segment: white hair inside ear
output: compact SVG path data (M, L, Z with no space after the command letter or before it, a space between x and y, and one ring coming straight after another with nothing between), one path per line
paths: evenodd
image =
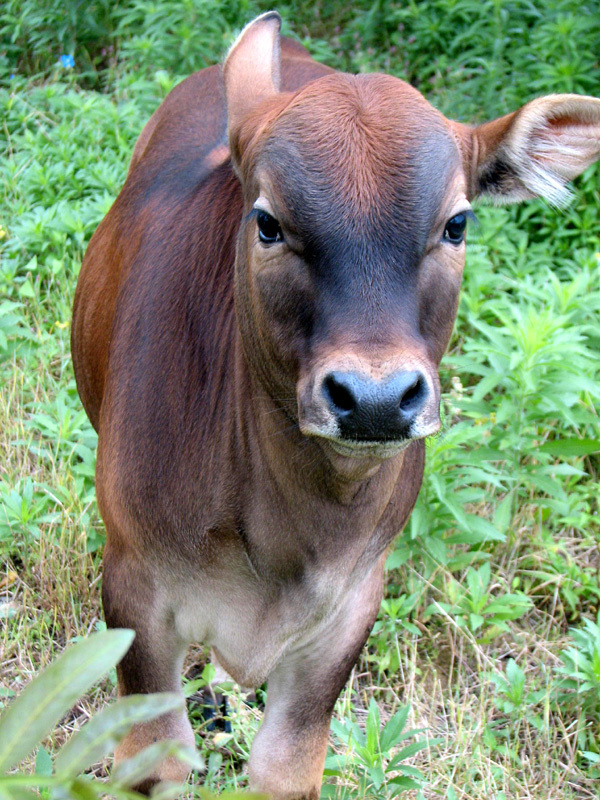
M485 156L478 168L482 177L480 194L487 194L500 203L512 202L538 196L543 197L555 206L565 206L571 194L566 184L600 158L600 99L567 94L547 96L531 101L514 114L499 141L493 143L484 141L494 123L485 125L475 131L475 136L481 137ZM493 182L494 171L503 179Z

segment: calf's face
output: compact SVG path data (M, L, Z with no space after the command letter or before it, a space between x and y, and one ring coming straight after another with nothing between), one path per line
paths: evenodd
M300 428L304 433L328 439L336 449L394 454L412 438L431 434L439 428L439 383L436 371L452 330L464 258L464 228L469 207L458 144L445 120L406 84L384 76L348 76L339 74L321 79L301 92L278 114L259 143L251 173L246 182L252 207L243 224L244 259L250 272L250 286L264 336L271 342L272 366L293 385Z
M278 92L278 17L267 13L246 29L233 47L224 67L232 157L244 189L245 211L239 238L236 278L236 303L246 355L266 391L297 421L303 434L315 437L343 455L394 456L412 440L437 432L440 424L438 367L452 332L465 256L465 230L472 196L484 192L506 201L545 194L558 203L564 182L600 156L600 101L590 98L542 98L511 115L475 129L447 120L407 83L385 75L326 75L293 94Z

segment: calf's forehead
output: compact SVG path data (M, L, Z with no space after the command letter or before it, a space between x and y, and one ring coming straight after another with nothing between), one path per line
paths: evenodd
M398 226L408 228L420 239L445 210L449 194L461 179L461 157L449 123L416 90L399 80L383 75L354 76L337 74L317 80L299 92L271 125L258 162L259 170L267 177L276 202L296 226L321 224L342 228L350 225L356 233L362 228Z

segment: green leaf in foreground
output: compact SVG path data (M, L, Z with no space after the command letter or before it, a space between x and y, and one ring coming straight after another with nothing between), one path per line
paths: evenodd
M162 740L150 745L130 758L117 764L113 771L112 779L114 783L123 785L128 787L133 786L146 778L168 757L175 757L179 760L189 765L191 769L201 770L204 766L204 762L200 756L194 749L188 748L176 742L169 740Z
M133 631L116 629L99 633L70 647L25 688L18 698L12 703L0 718L0 772L9 770L25 758L51 730L76 701L112 667L117 664L129 648L135 635Z
M29 800L38 799L39 795L29 788L17 786L10 786L10 788L4 787L0 784L0 800Z
M183 708L183 698L173 692L149 695L137 695L125 697L105 709L93 718L66 743L57 757L55 764L57 773L66 776L75 776L89 766L114 750L120 740L134 724L150 720L170 711Z

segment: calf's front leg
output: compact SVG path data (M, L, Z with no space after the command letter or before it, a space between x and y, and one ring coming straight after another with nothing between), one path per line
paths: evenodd
M273 800L319 800L331 715L338 696L345 684L374 623L381 603L383 558L362 583L345 597L340 608L318 635L289 651L269 676L264 720L251 748L249 768L251 789L269 794Z
M104 560L103 587L103 605L108 627L124 627L134 629L136 634L133 644L117 668L119 696L159 692L173 692L181 694L181 670L188 644L177 637L173 621L151 568L127 553L113 553L107 545ZM168 713L152 721L135 725L116 749L115 762L129 758L156 741L173 740L192 748L194 744L194 736L184 707L181 711ZM184 781L190 772L189 766L172 757L165 760L153 774L135 788L146 795L159 780Z

